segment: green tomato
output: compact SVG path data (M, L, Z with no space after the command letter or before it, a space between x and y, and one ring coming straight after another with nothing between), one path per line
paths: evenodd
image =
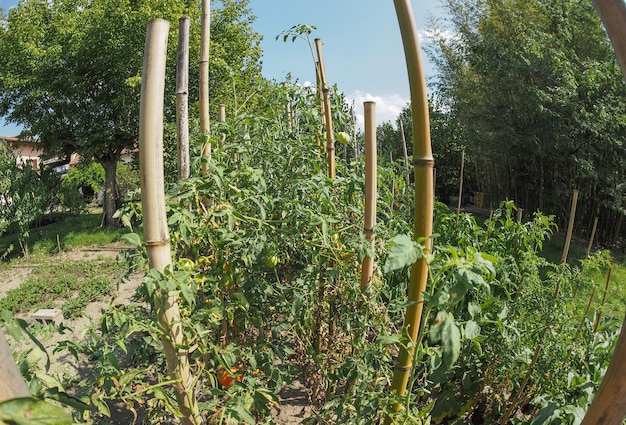
M264 263L266 267L271 268L275 268L279 261L279 259L276 255L270 254L264 256Z
M348 145L350 142L350 136L348 133L344 132L340 132L336 134L336 140L340 143L344 145Z

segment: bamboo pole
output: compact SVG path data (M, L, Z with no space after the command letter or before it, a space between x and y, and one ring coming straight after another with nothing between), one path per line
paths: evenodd
M592 0L593 3L606 29L621 66L625 79L626 77L626 5L623 0Z
M155 19L148 24L144 59L140 106L139 139L139 159L140 165L144 235L150 267L162 273L171 266L171 252L165 205L163 165L163 115L166 53L169 22L161 19ZM182 414L181 422L185 425L193 425L201 423L194 388L194 380L190 370L188 352L180 348L183 342L183 337L177 293L173 291L156 297L155 304L157 318L164 331L162 339L169 374L176 382L175 387L179 408Z
M599 389L586 413L581 425L620 425L626 415L626 361L626 330L626 317L612 358Z
M616 348L602 383L594 399L583 420L581 425L593 425L602 423L604 425L620 425L626 415L626 388L624 384L626 380L626 335L626 318L625 318ZM622 0L591 0L595 7L606 28L621 66L622 72L626 80L626 3Z
M542 347L540 343L536 348L532 359L530 363L525 376L516 394L511 402L509 408L505 414L500 420L499 425L503 425L507 424L509 419L517 406L530 377L536 363Z
M599 307L594 325L593 333L597 332L601 319L604 306L606 299L611 278L612 270L612 262L611 264L608 271L603 295L602 300Z
M188 178L190 173L189 132L188 99L189 63L189 39L190 17L181 17L179 21L178 53L177 62L176 85L176 112L177 134L178 156L178 176L179 180L184 180Z
M27 397L31 395L21 374L13 358L12 353L3 333L2 329L0 329L0 402L14 398Z
M415 205L413 237L424 244L427 253L431 250L434 200L433 174L434 162L430 140L429 113L425 80L417 31L410 0L394 0L405 52L411 95L413 130L413 160L415 180ZM397 364L395 365L391 390L404 397L412 365L412 359L420 326L424 300L422 293L425 291L428 277L428 264L426 258L420 258L412 265L408 293L408 304L402 334L408 336L411 343L400 346ZM398 412L402 407L398 402L392 406ZM392 423L392 418L387 416L387 423Z
M461 165L460 171L459 190L458 196L457 217L457 223L458 221L458 217L460 214L461 206L462 202L463 180L464 167L465 157L465 150L464 148L462 152Z
M571 243L571 239L573 231L573 227L575 219L576 208L578 196L579 193L577 189L574 189L569 219L567 233L561 260L561 263L565 263L567 260L569 250Z
M401 116L399 122L400 128L402 141L404 161L406 172L406 186L408 187L410 184L410 169L408 157L408 152L406 138L402 119Z
M316 37L315 43L318 59L320 80L323 98L324 112L324 118L326 129L326 144L328 168L328 176L332 179L334 179L336 174L335 159L335 148L332 118L332 113L329 96L329 91L330 91L327 80L323 55L322 50L322 40Z
M218 109L218 119L220 123L225 123L226 121L226 113L225 104L219 104ZM224 147L226 137L225 133L221 133L220 135L220 139L219 143L220 145L220 149Z
M365 207L364 230L365 236L370 242L370 246L373 252L375 245L375 238L374 229L376 222L377 176L376 128L375 121L375 102L364 102L364 128L365 150ZM364 256L362 263L362 273L360 287L363 290L371 281L373 275L374 257Z
M209 75L210 29L210 0L202 0L201 25L201 38L199 72L200 133L204 134L206 139L202 147L202 155L205 159L202 165L202 173L205 177L209 172L208 162L211 157L211 146L209 138L210 121L209 116Z
M598 219L597 215L594 219L594 221L590 238L589 243L587 248L586 257L589 258L595 237L595 234L597 229Z

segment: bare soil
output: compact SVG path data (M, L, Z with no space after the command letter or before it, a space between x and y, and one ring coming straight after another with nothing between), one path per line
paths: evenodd
M69 338L79 340L85 331L95 324L102 315L104 311L112 305L128 304L144 277L141 273L130 276L129 280L120 284L118 290L113 294L111 299L93 302L86 306L84 314L75 320L64 321L64 325L71 330L70 336L53 333L40 339L45 348L51 348L58 342ZM279 424L286 425L300 424L311 412L311 405L306 388L299 381L295 381L290 387L283 388L278 395L280 404L273 413L273 417ZM114 261L118 255L126 247L116 244L99 247L93 247L70 250L55 255L49 260L58 261L87 261L91 260ZM4 297L10 289L19 287L33 273L37 273L37 263L17 263L8 269L0 270L0 298ZM61 355L56 359L59 368L71 373L79 373L85 364L78 365L72 355ZM133 421L123 411L118 415L113 415L110 424L126 425ZM27 348L29 343L24 341L11 341L20 346L20 350ZM26 315L21 317L30 322L34 320Z

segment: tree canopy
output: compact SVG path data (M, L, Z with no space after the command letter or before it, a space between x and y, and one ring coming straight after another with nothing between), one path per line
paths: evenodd
M448 31L440 31L430 52L438 68L437 95L459 132L459 142L466 146L478 179L489 200L496 204L506 198L513 199L528 211L540 210L566 218L569 197L573 188L580 190L586 216L594 216L603 208L621 214L623 210L625 157L623 134L626 123L626 88L613 50L591 3L572 0L445 0L444 4L450 15Z
M67 155L74 151L103 165L105 171L104 225L115 226L116 193L115 170L122 151L134 149L138 136L138 118L142 60L147 21L157 17L169 20L172 26L168 52L168 83L173 87L174 80L178 19L184 15L190 16L193 23L190 44L190 87L196 87L199 52L199 2L187 0L150 1L108 0L93 2L86 0L23 0L0 19L4 22L0 27L0 55L5 60L0 73L0 112L8 121L24 125L28 132L39 139L47 156ZM211 65L216 70L211 74L210 89L212 95L231 93L235 78L260 78L260 36L251 29L252 17L248 8L249 0L223 0L213 14ZM174 92L172 88L170 98L173 105ZM231 90L224 89L226 83Z

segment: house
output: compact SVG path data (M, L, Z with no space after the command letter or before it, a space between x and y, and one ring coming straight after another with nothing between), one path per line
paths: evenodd
M13 151L16 156L16 161L18 165L22 165L29 164L33 169L38 170L41 163L41 155L43 154L43 150L39 146L37 140L27 139L22 139L16 136L0 136L0 140L3 144L6 143L9 148Z
M16 136L0 136L0 143L6 143L16 156L16 164L21 165L29 164L34 170L39 170L41 165L55 165L55 172L64 173L79 162L80 158L78 154L74 153L70 155L69 161L65 158L55 158L44 160L41 159L43 152L37 140L32 139L20 138Z

